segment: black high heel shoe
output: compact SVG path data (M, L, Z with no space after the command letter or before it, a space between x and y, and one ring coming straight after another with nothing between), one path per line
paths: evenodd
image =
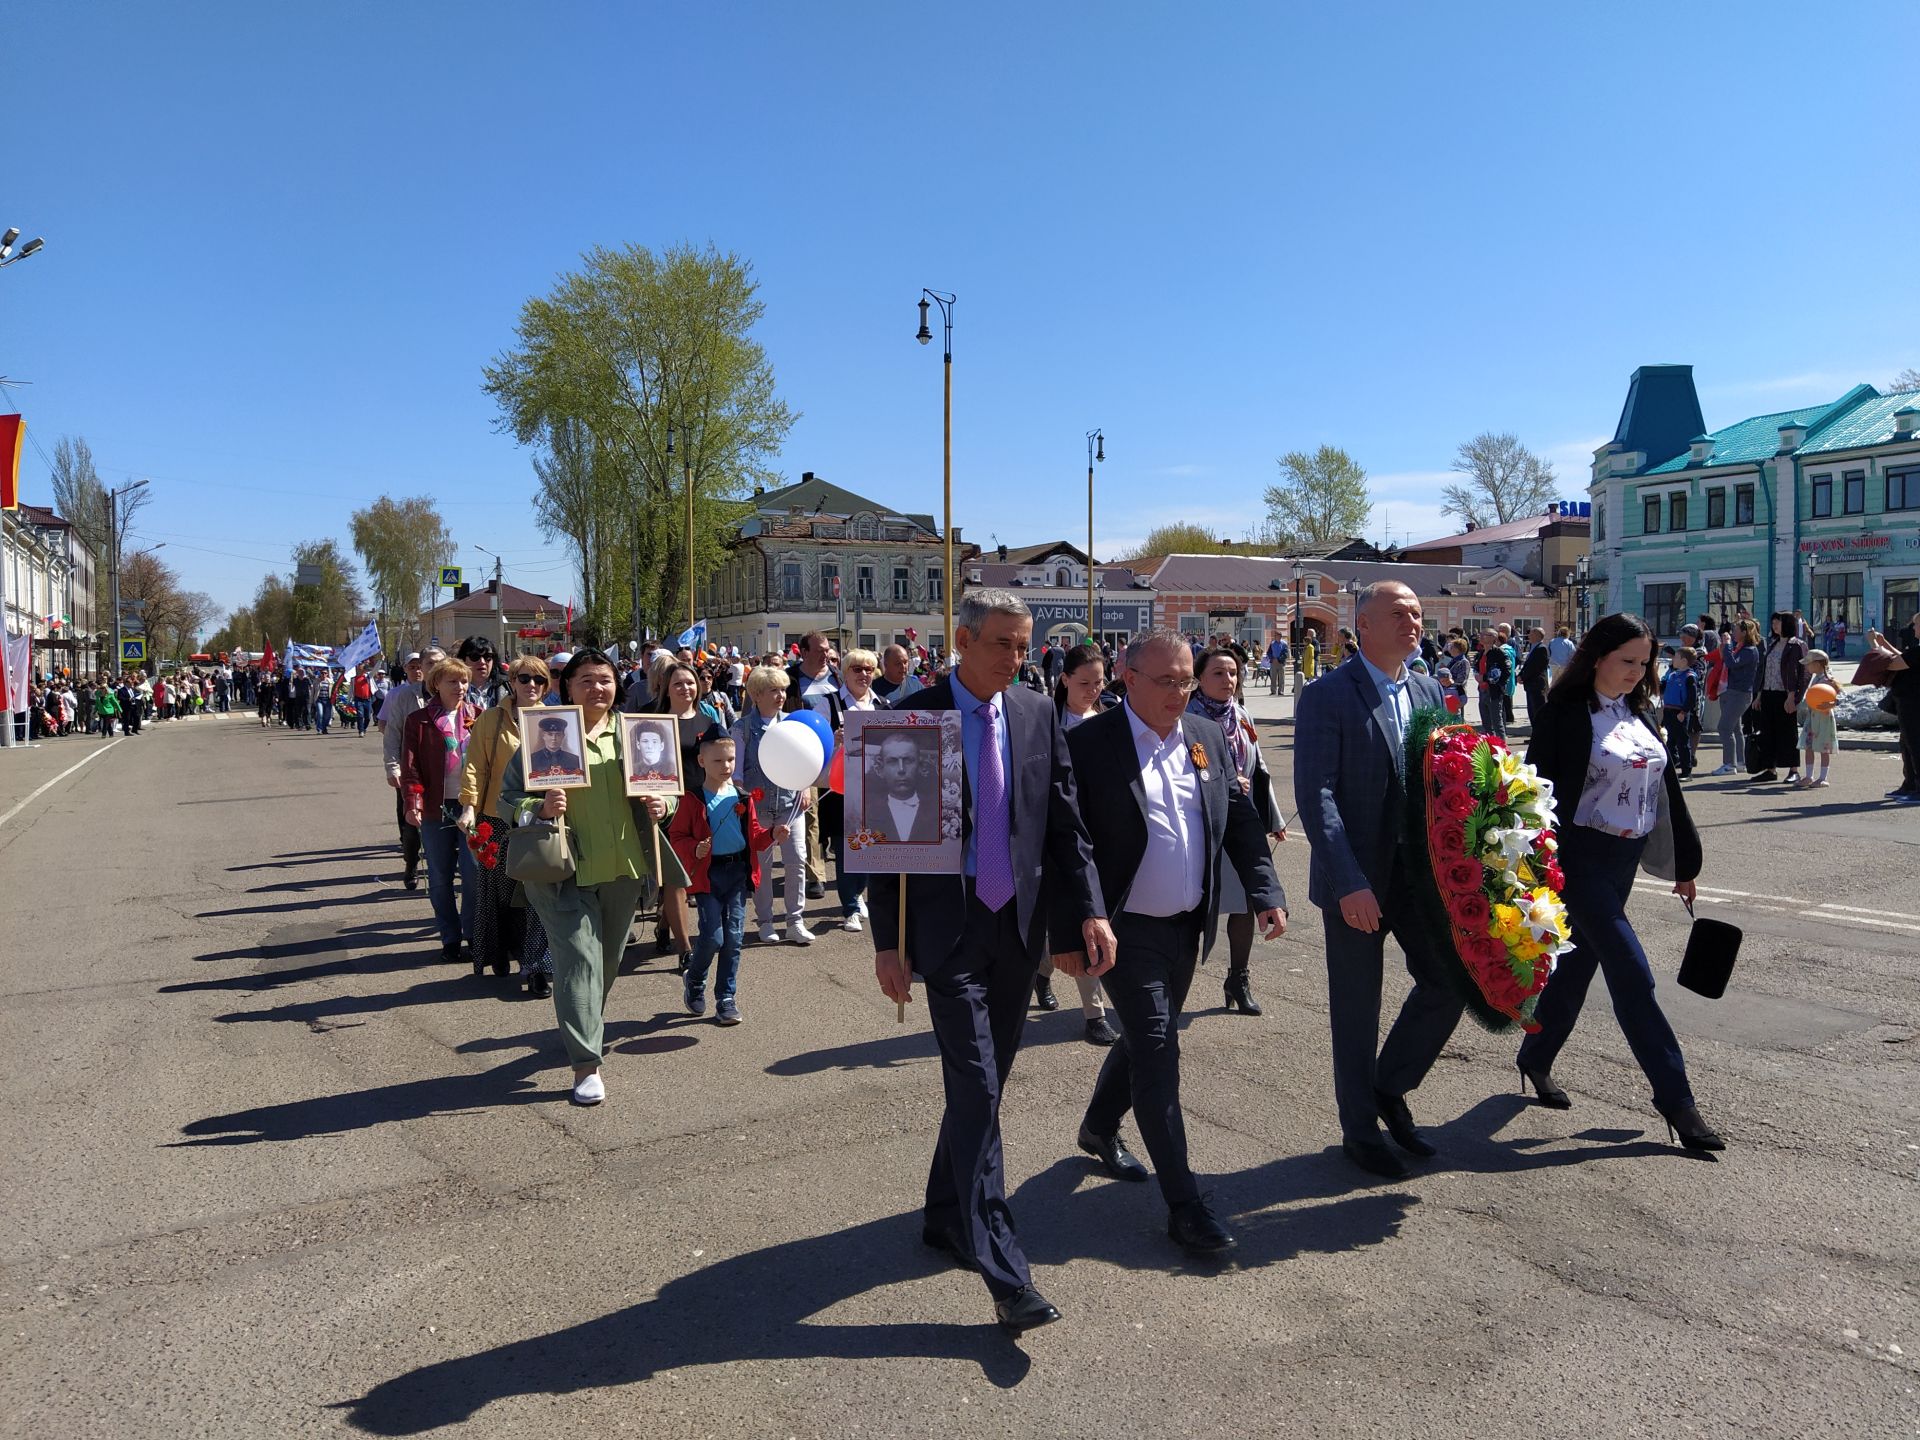
M1518 1066L1520 1075L1520 1094L1525 1096L1529 1082L1533 1085L1539 1103L1544 1107L1562 1110L1570 1109L1572 1103L1569 1096L1552 1079L1548 1072L1523 1066Z
M1693 1102L1672 1108L1655 1106L1667 1124L1670 1144L1677 1138L1679 1144L1687 1150L1701 1152L1714 1152L1726 1150L1726 1141L1706 1123Z
M1248 971L1231 971L1225 980L1224 995L1225 1009L1230 1013L1237 1011L1252 1016L1259 1016L1263 1014L1262 1008L1251 995Z

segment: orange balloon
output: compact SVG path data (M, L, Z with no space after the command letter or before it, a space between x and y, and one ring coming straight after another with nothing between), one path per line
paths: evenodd
M1832 711L1840 698L1838 688L1828 681L1816 681L1805 691L1805 700L1809 707L1816 712L1824 714Z

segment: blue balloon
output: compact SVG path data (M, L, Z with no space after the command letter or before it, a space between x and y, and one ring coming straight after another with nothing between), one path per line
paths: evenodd
M786 722L798 722L813 730L821 742L823 754L823 765L831 761L835 748L834 733L827 719L815 711L804 707L785 716Z

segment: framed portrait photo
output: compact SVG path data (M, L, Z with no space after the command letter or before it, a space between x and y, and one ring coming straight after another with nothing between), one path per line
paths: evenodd
M681 774L681 756L677 720L667 715L623 714L618 717L621 726L626 792L629 796L655 796L669 800L684 793L685 781Z
M963 870L962 821L962 781L964 766L961 716L956 711L904 710L848 712L845 717L845 867L851 873L959 874Z
M526 780L529 791L588 787L591 783L585 767L584 716L579 706L531 706L522 711L522 739Z

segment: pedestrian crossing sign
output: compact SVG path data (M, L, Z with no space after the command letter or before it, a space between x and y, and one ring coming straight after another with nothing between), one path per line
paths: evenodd
M146 656L146 646L144 638L123 638L120 647L120 659L123 664L144 663Z
M441 588L453 588L463 583L463 568L458 566L442 566L439 572L439 584Z

